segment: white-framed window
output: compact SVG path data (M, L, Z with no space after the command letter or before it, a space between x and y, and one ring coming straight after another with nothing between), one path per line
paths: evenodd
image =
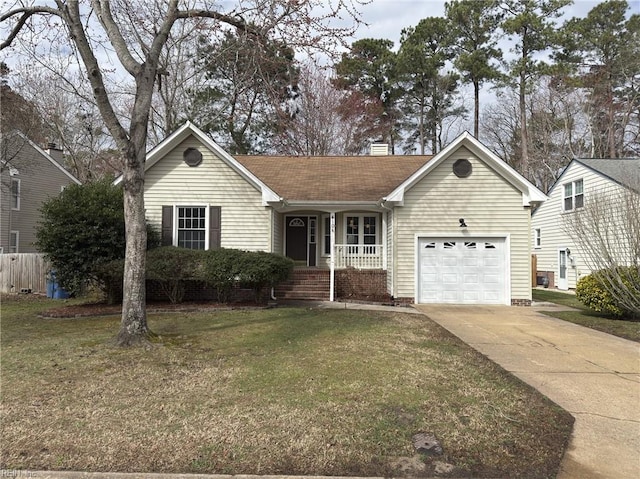
M16 178L11 178L11 206L12 210L20 210L20 206L21 184L21 180Z
M540 248L541 246L541 230L540 228L536 228L535 230L534 228L534 247L536 248Z
M329 256L331 253L331 224L329 215L323 215L322 218L323 231L323 235L322 256Z
M209 214L207 206L200 205L196 206L175 206L175 230L176 246L191 249L207 249L208 239L208 234Z
M9 244L9 253L18 253L19 251L19 231L10 231Z
M584 192L583 179L579 179L572 182L565 183L563 186L563 211L572 211L584 206Z
M316 242L317 228L317 222L316 217L309 217L309 243L311 244L315 244Z
M349 249L349 253L362 254L376 254L376 250L375 245L377 244L379 233L379 220L377 214L361 214L357 215L345 215L345 239L347 245L358 245Z

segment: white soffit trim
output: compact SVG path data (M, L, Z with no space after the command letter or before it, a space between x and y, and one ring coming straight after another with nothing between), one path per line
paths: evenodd
M532 203L537 203L546 201L548 197L516 171L492 152L468 132L466 131L451 143L400 185L385 198L386 201L403 204L405 192L433 170L461 146L465 146L497 172L507 181L522 193L523 201L523 206L528 206Z
M282 200L279 196L258 178L198 128L189 121L188 121L171 134L147 153L145 164L145 172L155 165L159 161L190 135L193 135L217 156L225 162L253 186L262 192L262 199L264 206L269 202L277 202ZM122 175L113 182L118 185L122 180Z

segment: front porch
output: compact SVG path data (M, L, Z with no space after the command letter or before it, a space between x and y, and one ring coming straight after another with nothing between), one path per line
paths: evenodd
M334 300L348 300L386 302L391 299L386 290L387 272L381 269L374 269L358 270L354 268L344 268L334 272L335 278L335 285ZM331 277L330 270L318 268L296 267L288 281L279 284L275 289L275 297L280 300L305 300L330 301Z
M275 248L295 261L296 268L290 280L276 289L277 297L285 299L312 299L333 301L337 299L385 300L389 298L387 284L387 215L385 211L363 210L327 211L312 209L276 213L275 224Z

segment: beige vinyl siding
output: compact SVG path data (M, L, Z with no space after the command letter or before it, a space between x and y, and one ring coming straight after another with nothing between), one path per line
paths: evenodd
M464 218L468 226L465 233L470 237L486 234L508 236L511 290L511 299L531 299L530 276L530 210L522 205L522 193L465 148L460 147L419 182L405 193L404 205L395 209L394 221L395 237L395 297L415 297L416 281L416 235L460 235L463 231L459 226L459 218ZM472 163L473 171L468 178L457 178L452 171L453 162L461 158L466 158Z
M386 248L385 252L387 260L387 293L394 295L394 276L395 272L394 255L394 216L393 211L389 211L386 213L387 217L387 228L386 235L387 241L385 246Z
M532 229L531 235L532 253L537 256L537 270L554 272L556 286L559 277L558 256L559 249L569 248L571 252L572 262L567 264L567 282L570 289L574 289L578 280L591 272L580 249L565 230L564 222L573 212L563 212L564 190L564 184L582 179L585 205L595 192L601 193L624 190L618 184L577 162L572 162L563 175L548 194L550 198L537 209L532 216ZM541 232L541 248L533 248L535 231L538 227Z
M262 205L261 192L250 184L224 161L215 155L191 135L147 171L145 183L145 206L148 220L159 228L161 224L162 205L205 205L221 207L221 247L258 251L271 251L271 214L268 208ZM203 155L203 162L198 167L189 167L183 160L183 151L189 147L198 149Z
M19 171L17 175L10 177L8 171L2 177L3 182L2 189L9 188L9 193L2 196L2 220L1 245L6 253L8 251L10 231L19 231L18 253L29 253L38 252L33 244L36 240L36 229L41 217L40 208L45 201L60 194L62 186L74 184L74 181L27 142L23 140L20 146L20 154L12 162L13 167ZM10 179L15 178L20 180L20 210L11 210Z
M283 215L272 209L272 252L279 254L284 254L283 231Z

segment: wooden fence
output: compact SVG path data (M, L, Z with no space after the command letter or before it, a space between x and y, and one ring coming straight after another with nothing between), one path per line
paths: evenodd
M26 292L47 294L47 273L50 267L48 262L44 258L42 254L32 253L19 253L15 254L0 254L0 293L15 293Z

